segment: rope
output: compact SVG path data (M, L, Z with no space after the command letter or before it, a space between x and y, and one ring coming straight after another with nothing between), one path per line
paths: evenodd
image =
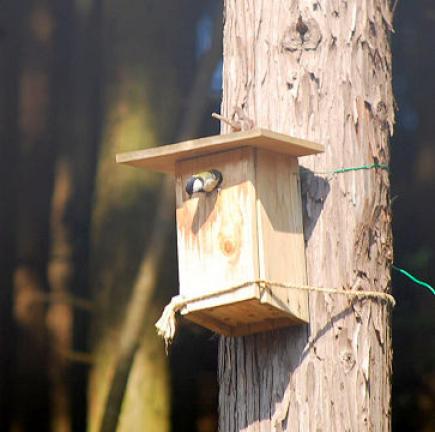
M176 319L175 314L188 304L207 299L217 295L224 294L236 291L241 288L253 285L258 285L260 289L270 289L273 287L331 294L338 294L351 297L364 298L374 298L385 301L393 307L395 306L395 298L390 294L377 291L351 290L338 290L330 288L324 288L305 285L300 285L288 284L264 280L257 280L249 281L221 290L212 291L201 295L188 298L182 295L178 295L172 298L169 304L165 307L161 317L155 324L158 335L164 339L166 350L174 338L176 327Z

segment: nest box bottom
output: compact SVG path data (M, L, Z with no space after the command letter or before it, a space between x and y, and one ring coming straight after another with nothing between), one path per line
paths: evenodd
M239 336L262 332L299 324L305 323L305 321L298 318L281 309L274 306L257 298L252 298L218 306L208 307L195 310L188 305L180 311L183 316L192 321L217 333L227 336Z

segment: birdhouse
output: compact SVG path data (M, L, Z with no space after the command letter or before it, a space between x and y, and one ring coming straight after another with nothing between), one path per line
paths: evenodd
M188 319L223 335L241 335L263 331L308 321L308 297L306 291L287 287L307 284L298 157L322 152L324 147L315 143L262 129L251 130L204 138L117 155L117 161L131 166L158 171L175 176L177 237L180 293L185 300L180 312ZM186 186L196 173L211 171L220 175L215 190L195 193Z

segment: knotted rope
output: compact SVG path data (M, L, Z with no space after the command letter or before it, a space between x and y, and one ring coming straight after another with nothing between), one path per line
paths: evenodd
M257 285L262 290L269 290L273 287L300 290L304 291L343 295L360 299L365 298L372 298L381 300L387 303L393 308L395 305L395 298L390 294L377 291L351 290L340 290L329 288L324 288L305 285L299 285L282 283L264 280L258 280L248 281L225 289L212 291L204 294L187 298L181 294L173 297L168 305L164 309L160 318L155 324L158 335L164 338L166 350L174 337L176 329L176 313L180 311L183 307L191 303L203 300L219 295L233 292L245 287L252 285Z

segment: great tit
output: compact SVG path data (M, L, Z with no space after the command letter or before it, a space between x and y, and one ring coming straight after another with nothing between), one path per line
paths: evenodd
M194 193L200 192L205 193L209 193L218 188L222 182L223 178L222 173L215 169L210 169L210 170L198 173L191 176L187 181L185 189L190 198Z

